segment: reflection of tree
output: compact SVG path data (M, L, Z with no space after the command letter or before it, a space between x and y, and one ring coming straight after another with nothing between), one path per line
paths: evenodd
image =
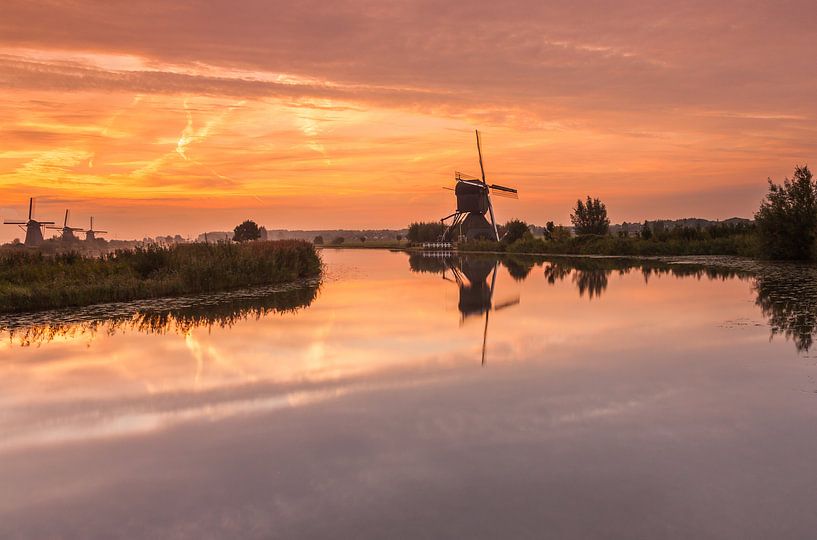
M577 270L572 278L578 289L581 298L587 290L589 299L593 299L593 296L600 297L601 293L605 291L608 285L608 275L612 272L601 269L596 269L592 270Z
M811 348L817 329L817 268L808 265L794 264L777 264L763 267L758 271L755 281L754 289L757 295L756 303L761 309L763 316L767 318L773 335L784 335L786 339L791 339L799 352L806 352Z
M103 331L112 335L119 330L133 330L150 334L164 334L169 332L186 333L196 327L229 327L240 321L252 318L259 319L274 313L293 312L310 305L317 296L319 285L313 281L302 285L286 288L262 288L190 297L170 298L57 311L0 318L0 330L8 332L11 338L18 340L21 345L28 345L50 341L57 337L76 337Z
M430 256L420 252L418 253L409 253L409 263L411 271L417 273L434 273L441 274L447 267L446 257Z
M613 258L579 258L563 257L544 265L544 274L548 284L554 284L571 276L582 297L586 291L590 299L597 298L607 289L610 275L614 272L624 275L634 271L641 272L647 282L651 276L670 275L678 277L687 277L715 279L726 279L749 276L748 272L730 268L694 263L672 263L663 261Z
M512 256L501 257L500 261L506 268L510 276L516 281L524 281L528 276L535 265L536 260L534 258L521 256Z

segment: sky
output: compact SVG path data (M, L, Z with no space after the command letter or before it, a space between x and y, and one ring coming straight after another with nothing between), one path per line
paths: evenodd
M817 75L813 52L817 34L817 6L808 1L676 2L629 0L465 2L337 0L333 1L217 0L44 1L4 0L0 28L0 219L18 219L26 216L28 196L37 196L36 218L59 220L66 207L72 210L72 225L84 227L92 214L97 226L122 239L229 229L248 217L272 229L400 228L415 220L437 220L453 211L453 172L479 173L473 129L481 130L487 180L519 188L519 200L496 200L497 219L520 218L536 224L568 222L571 205L588 194L603 199L613 222L694 216L715 219L752 215L765 192L768 176L778 182L817 155ZM0 240L7 241L23 232L3 225Z

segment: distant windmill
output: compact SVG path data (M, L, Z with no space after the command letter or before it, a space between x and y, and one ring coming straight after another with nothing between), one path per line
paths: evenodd
M457 207L454 213L442 219L442 224L450 218L454 218L443 234L443 240L450 240L458 227L464 226L466 231L466 238L470 239L483 238L488 238L500 241L490 194L518 199L518 193L516 189L494 184L487 184L481 151L480 132L475 130L481 175L481 179L458 172L454 173L456 182L454 189L457 201ZM491 221L489 224L485 216L486 212L490 214Z
M18 225L21 229L25 226L26 235L24 245L27 247L36 247L43 243L42 227L56 223L52 221L38 221L33 219L33 215L34 197L30 198L28 220L26 221L4 221L4 224Z
M48 229L61 230L62 232L61 236L61 240L66 241L74 241L78 239L74 234L74 232L83 232L83 229L74 227L70 227L68 224L69 216L69 210L66 208L64 220L64 224L62 227L56 226L51 226L47 227Z
M92 241L96 239L96 234L107 234L107 231L98 230L94 230L94 218L93 215L90 219L90 228L85 231L85 241Z

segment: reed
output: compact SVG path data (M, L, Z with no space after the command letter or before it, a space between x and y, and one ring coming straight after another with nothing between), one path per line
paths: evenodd
M286 240L266 242L250 242L242 244L181 244L170 247L150 246L118 251L98 257L88 257L73 253L50 255L15 248L0 250L0 312L18 312L218 291L288 282L320 275L322 267L321 261L313 245L303 241Z

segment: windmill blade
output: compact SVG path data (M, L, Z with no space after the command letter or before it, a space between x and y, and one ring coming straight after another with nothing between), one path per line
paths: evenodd
M107 231L94 231L93 232L102 234L106 234L109 232Z
M485 178L485 174L483 164L483 160L482 156L481 149L480 135L478 130L475 130L477 146L479 158L480 170L481 170L482 184L486 184Z
M488 187L491 189L491 193L497 196L507 198L518 199L518 192L516 189L494 184L493 184Z
M67 222L68 224L69 215L69 211L67 208L65 212L64 223L64 227L68 227Z
M29 209L29 213L28 217L29 221L32 220L33 210L33 205L34 199L32 196L30 199Z
M493 184L489 186L492 190L496 190L501 191L513 193L518 193L517 189L499 185L495 184Z
M9 221L7 220L2 223L6 224L19 225L24 225L28 223L25 221Z
M496 191L492 192L494 196L511 199L517 199L519 198L517 193L508 192L500 191Z
M455 179L458 180L464 180L479 181L479 178L459 171L455 171Z
M63 227L59 226L47 226L44 228L48 229L55 230L63 230ZM42 226L43 223L44 222L40 222Z
M514 298L497 304L494 308L495 311L497 311L511 307L520 304L520 297L518 296Z
M448 187L444 186L441 188L447 190L451 191L455 191L455 189L451 187Z

